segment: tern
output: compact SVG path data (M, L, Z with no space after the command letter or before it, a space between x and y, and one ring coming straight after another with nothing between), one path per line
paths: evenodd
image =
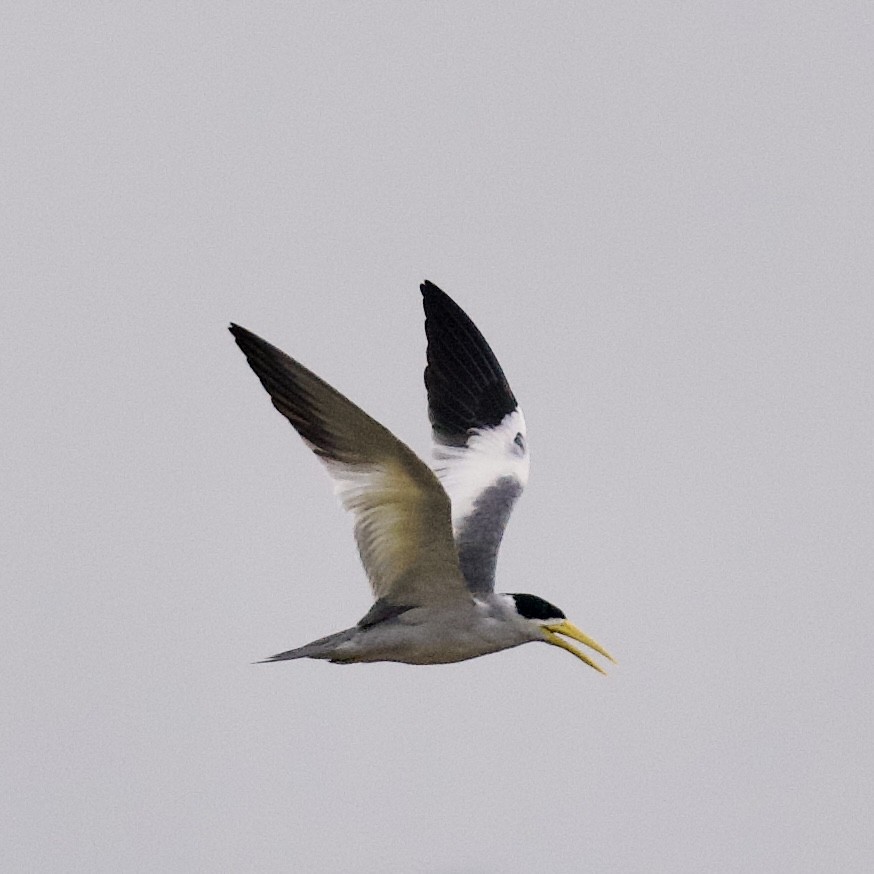
M269 663L308 657L342 664L387 661L421 665L459 662L535 641L563 648L603 674L599 664L563 638L571 638L613 662L608 652L568 620L561 610L537 595L495 593L495 575L498 550L508 518L529 477L529 454L524 417L494 353L469 317L446 293L427 280L421 285L427 342L425 381L436 463L433 470L386 428L304 366L253 333L232 323L229 330L274 404L327 469L341 503L353 514L355 539L375 600L357 625L263 660Z

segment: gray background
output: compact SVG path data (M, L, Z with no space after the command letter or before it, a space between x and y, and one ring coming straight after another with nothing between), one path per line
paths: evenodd
M870 3L407 3L156 4L6 5L0 16L2 111L2 396L2 865L3 871L516 872L537 871L870 871L872 866L872 384L872 208L874 43ZM446 288L478 322L501 359L528 418L534 467L501 554L499 588L547 596L620 658L606 680L552 647L526 647L452 667L253 665L253 660L354 623L370 603L346 519L317 464L277 414L224 329L232 318L288 349L425 454L430 448L423 387L424 338L418 284L425 276Z

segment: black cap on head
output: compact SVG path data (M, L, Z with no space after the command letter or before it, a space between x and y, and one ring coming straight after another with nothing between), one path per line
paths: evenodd
M538 596L527 594L513 594L512 596L515 602L517 611L524 618L537 620L566 619L565 614L558 608Z

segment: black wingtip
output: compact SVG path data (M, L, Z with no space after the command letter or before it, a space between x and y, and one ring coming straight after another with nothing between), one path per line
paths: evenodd
M439 442L463 446L471 429L497 426L510 412L517 408L517 403L498 361L481 332L461 307L436 285L425 279L420 288L423 298L427 342L425 381L429 402L429 417Z
M250 364L258 375L262 375L255 363L254 358L267 356L279 359L285 359L289 357L279 349L251 331L235 323L230 323L228 330L232 335L237 345L246 356Z
M253 337L258 338L254 334L236 323L231 322L228 327L228 329L238 346L245 352L244 344Z
M423 297L425 306L439 302L449 302L449 304L456 306L447 293L431 281L426 279L420 285L420 291Z

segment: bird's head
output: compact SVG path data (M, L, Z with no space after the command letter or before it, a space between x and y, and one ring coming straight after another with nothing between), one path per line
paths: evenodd
M581 651L564 640L560 635L574 639L615 663L615 659L602 647L568 620L561 610L538 596L527 594L511 594L516 613L524 620L534 627L532 639L540 640L568 651L599 672L605 673L601 667Z

